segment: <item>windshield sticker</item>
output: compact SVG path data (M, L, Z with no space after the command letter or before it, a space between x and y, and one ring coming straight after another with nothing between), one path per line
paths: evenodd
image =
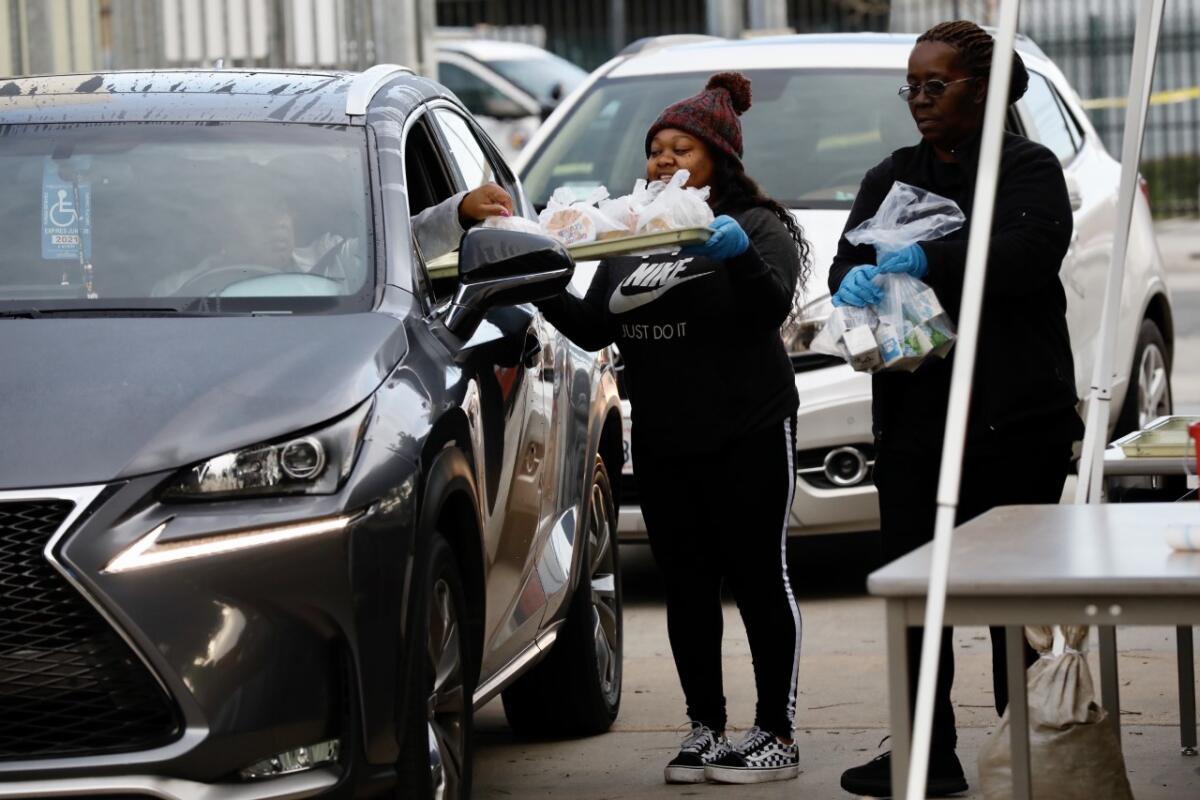
M54 160L48 157L44 164L42 186L42 258L50 260L68 259L79 261L81 257L80 247L82 243L82 258L90 261L92 248L91 211L91 186L85 174L89 165L85 158L73 158L68 161Z

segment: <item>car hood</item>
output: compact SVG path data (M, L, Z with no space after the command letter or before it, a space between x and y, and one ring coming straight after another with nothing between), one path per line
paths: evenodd
M223 452L288 434L341 415L371 395L408 349L402 322L380 312L321 316L172 318L11 319L0 322L0 490L98 483L180 467Z

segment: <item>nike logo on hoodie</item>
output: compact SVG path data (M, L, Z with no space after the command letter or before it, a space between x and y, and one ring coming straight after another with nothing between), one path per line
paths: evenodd
M613 314L626 313L656 300L670 290L691 280L713 274L714 270L692 273L685 271L694 258L687 258L672 262L658 262L641 264L621 282L609 299L609 311Z

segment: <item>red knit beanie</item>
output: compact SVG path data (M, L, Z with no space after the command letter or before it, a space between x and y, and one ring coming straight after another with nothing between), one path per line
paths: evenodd
M751 82L742 74L734 71L714 74L707 83L704 91L667 107L648 130L645 145L648 158L653 137L663 129L676 128L699 138L707 144L740 160L743 152L741 123L738 117L751 106Z

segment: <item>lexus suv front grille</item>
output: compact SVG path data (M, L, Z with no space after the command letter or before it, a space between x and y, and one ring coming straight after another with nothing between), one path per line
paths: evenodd
M99 754L144 749L165 743L176 735L179 728L175 706L120 636L43 555L46 545L74 507L70 500L0 501L0 760Z

